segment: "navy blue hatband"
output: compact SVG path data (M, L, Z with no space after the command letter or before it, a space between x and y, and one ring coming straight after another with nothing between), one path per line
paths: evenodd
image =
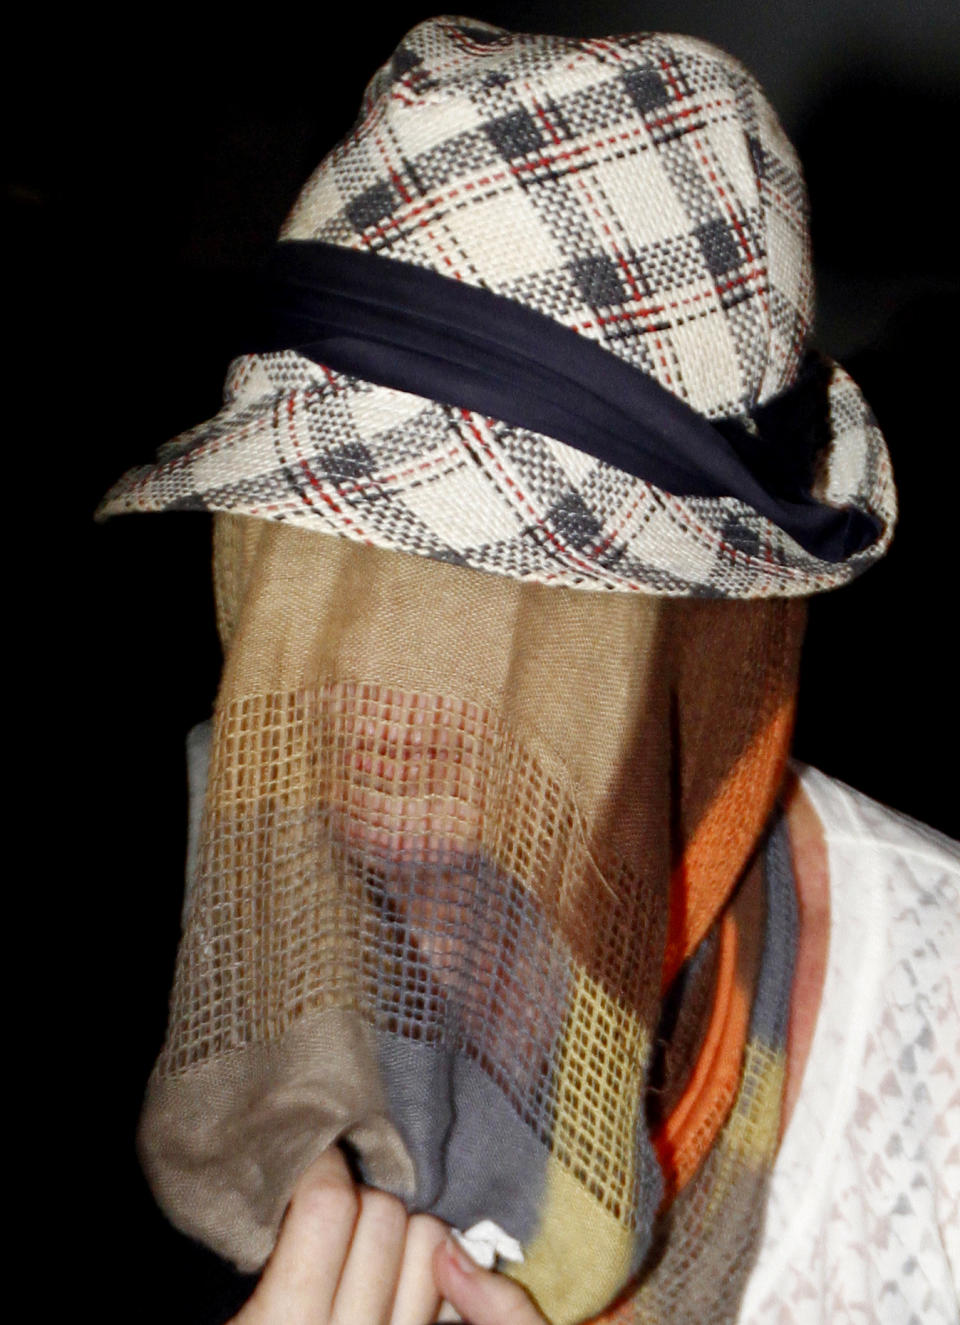
M707 420L651 378L591 340L517 301L410 264L317 241L291 240L276 245L264 275L265 326L250 352L291 349L332 369L470 411L554 438L679 497L733 497L750 505L824 562L838 563L870 546L881 533L879 522L861 509L827 507L809 491L816 453L824 445L829 367L811 355L792 388L752 413L756 436L738 419Z

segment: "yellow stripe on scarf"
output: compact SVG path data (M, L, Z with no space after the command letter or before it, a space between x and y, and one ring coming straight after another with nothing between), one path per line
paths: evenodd
M614 1002L586 972L578 969L557 1066L557 1115L541 1205L542 1215L536 1236L525 1250L525 1262L510 1269L510 1274L527 1289L553 1325L566 1325L598 1313L630 1277L638 1234L626 1222L635 1208L636 1140L644 1098L639 1083L649 1044L642 1026L631 1013Z

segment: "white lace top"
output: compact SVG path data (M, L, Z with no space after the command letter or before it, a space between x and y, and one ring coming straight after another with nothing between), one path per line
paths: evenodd
M823 824L829 861L831 926L823 999L798 1100L775 1165L761 1251L743 1303L740 1325L865 1325L869 1322L957 1325L960 1320L960 847L946 838L888 810L812 769L798 768L802 784Z

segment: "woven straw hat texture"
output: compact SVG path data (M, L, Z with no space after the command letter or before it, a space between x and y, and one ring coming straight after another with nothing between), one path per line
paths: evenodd
M516 300L599 343L709 418L742 416L792 384L812 327L812 286L805 190L796 156L756 82L734 59L693 38L647 34L592 40L519 34L448 16L419 24L369 83L355 129L325 158L303 190L281 234L380 254ZM337 372L289 350L239 357L229 369L222 412L163 448L157 465L132 470L107 497L102 513L190 508L250 514L522 579L586 588L734 598L809 594L850 580L886 550L895 518L895 495L885 444L855 383L834 365L827 396L829 442L820 459L814 494L829 506L855 506L876 516L882 531L873 545L837 564L821 561L742 501L729 497L679 497L541 434Z

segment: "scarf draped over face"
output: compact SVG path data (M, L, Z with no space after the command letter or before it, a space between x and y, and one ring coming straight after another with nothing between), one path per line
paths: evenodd
M775 805L790 735L804 607L794 600L723 602L587 592L531 584L245 517L217 517L214 579L225 664L213 722L208 781L164 1047L150 1082L140 1131L141 1156L157 1197L176 1224L247 1270L264 1263L298 1174L328 1145L344 1144L364 1179L462 1229L490 1218L523 1246L525 1261L511 1269L552 1321L657 1319L667 1305L677 1318L692 1247L709 1226L710 1256L748 1262L756 1231L755 1190L774 1152L782 1062L782 1023L757 1038L759 990L783 1004L790 962L770 984L771 882L790 876L774 834L764 862L752 862Z

